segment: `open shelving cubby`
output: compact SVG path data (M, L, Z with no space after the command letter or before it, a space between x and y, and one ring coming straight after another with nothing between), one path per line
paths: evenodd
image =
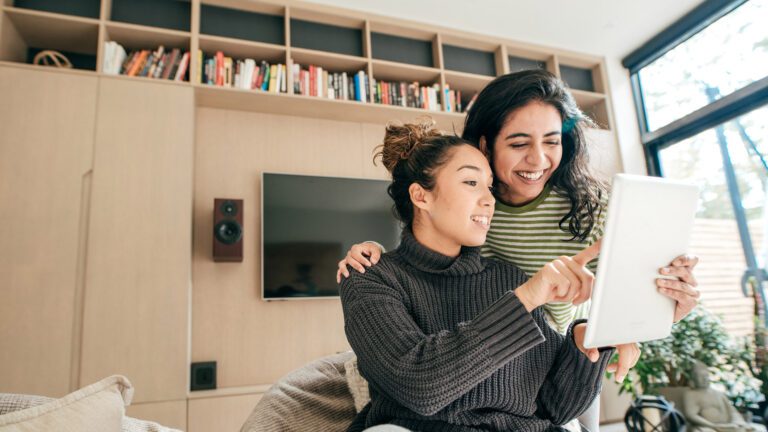
M16 0L12 5L17 8L33 10L76 16L85 18L100 19L101 0Z
M200 36L215 36L273 45L285 48L286 41L285 18L285 11L286 7L277 5L264 5L256 3L246 3L220 0L216 1L204 0L200 8Z
M600 129L610 129L611 120L610 118L602 65L600 59L596 58L570 56L561 54L557 56L557 63L560 77L569 87L578 105L586 115L593 119Z
M191 31L191 1L186 0L110 0L107 4L107 15L110 21L134 24L187 32Z
M29 63L36 52L45 48L61 51L80 69L101 75L105 48L100 45L113 40L129 50L156 50L161 44L167 51L176 48L190 52L189 72L198 105L278 113L314 117L357 119L370 122L413 118L420 114L427 114L454 125L462 123L464 114L456 111L456 103L445 104L460 95L463 112L471 98L493 79L506 73L538 68L552 72L568 84L579 107L603 129L610 129L612 121L602 58L364 13L289 0L0 0L0 62ZM287 92L279 94L207 85L196 80L202 65L198 51L209 57L220 51L234 60L252 59L286 66ZM366 102L299 95L300 85L294 86L294 63L303 68L313 65L329 72L351 76L361 71L368 77L367 95L379 98ZM378 92L381 82L387 82L388 87L417 84L436 91L439 110L380 104L382 96Z
M509 73L519 72L523 70L542 69L557 74L554 56L550 53L539 52L523 48L506 46L505 48L507 56L508 68Z
M59 51L67 57L76 69L95 71L97 64L99 21L95 19L43 11L34 9L5 6L0 24L2 35L0 39L0 60L21 63L32 63L33 58L39 51L49 49Z

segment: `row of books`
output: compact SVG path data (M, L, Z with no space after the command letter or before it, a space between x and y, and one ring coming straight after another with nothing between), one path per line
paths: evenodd
M183 52L176 47L169 51L161 45L155 50L134 50L129 55L121 45L113 41L105 42L103 68L104 74L136 76L179 81L185 81L190 59L188 52Z
M202 51L198 51L198 83L249 90L257 89L270 92L281 93L287 93L287 72L285 64L271 64L262 60L258 65L254 59L235 59L225 56L220 50L211 56L205 55Z
M450 89L450 85L446 85L445 91L446 109L447 112L454 112L459 113L468 112L471 107L474 103L477 98L478 94L479 93L475 92L470 100L464 106L461 90L456 90Z
M349 100L367 102L371 101L368 90L369 80L367 73L361 70L355 73L347 74L347 72L330 72L318 66L310 65L305 68L298 64L292 64L294 94L319 97L340 100Z
M402 82L398 82L378 81L374 80L373 87L373 102L380 104L417 108L435 111L441 110L440 93L440 84L435 84L428 86L424 86L417 82L410 83Z
M439 111L444 107L447 112L467 112L477 95L464 107L461 91L451 89L448 85L441 96L440 84L422 85L417 82L410 83L370 80L366 72L361 70L355 73L332 72L315 65L304 66L292 64L293 94L341 100L351 100ZM228 57L220 50L210 57L198 49L198 83L250 90L256 89L269 92L287 93L288 88L286 64L271 64L265 61L258 63L253 59L235 59ZM168 51L161 45L155 50L137 50L127 54L122 45L110 40L105 45L103 73L147 77L180 81L185 79L190 60L189 53L176 48Z

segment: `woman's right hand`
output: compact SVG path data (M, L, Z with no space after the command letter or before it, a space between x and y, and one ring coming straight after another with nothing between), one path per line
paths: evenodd
M378 244L371 242L363 242L352 246L348 252L345 258L339 261L337 273L336 277L337 283L341 283L341 276L349 277L349 271L347 266L351 266L361 273L365 273L365 266L369 267L377 263L381 255L382 251Z
M594 274L585 266L599 255L600 240L572 257L562 256L547 264L527 281L516 289L515 293L529 312L536 308L552 301L563 302L571 302L576 305L583 303L591 297L594 280Z

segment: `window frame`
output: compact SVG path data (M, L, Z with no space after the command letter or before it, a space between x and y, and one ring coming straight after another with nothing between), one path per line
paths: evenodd
M659 154L661 150L707 130L739 117L763 106L768 106L768 75L740 89L686 115L654 131L649 130L639 71L650 64L727 14L746 3L749 0L706 1L681 18L627 56L622 61L622 65L629 70L633 97L649 176L663 177ZM747 267L741 282L743 294L748 297L747 281L751 276L756 281L757 293L763 301L764 317L768 318L768 303L764 286L768 279L768 271L758 266L747 223L746 215L741 202L741 195L735 181L736 175L726 148L721 149L724 170Z

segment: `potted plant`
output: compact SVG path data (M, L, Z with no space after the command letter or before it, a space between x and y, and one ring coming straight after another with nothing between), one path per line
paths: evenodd
M698 360L709 366L713 387L725 392L736 408L743 412L756 407L764 398L761 392L761 381L754 376L754 345L751 339L735 340L726 332L720 319L700 305L686 317L674 325L670 337L661 340L642 343L641 348L642 353L637 363L620 387L619 393L630 392L635 398L640 394L662 395L670 401L679 406L679 392L690 383L693 362Z

